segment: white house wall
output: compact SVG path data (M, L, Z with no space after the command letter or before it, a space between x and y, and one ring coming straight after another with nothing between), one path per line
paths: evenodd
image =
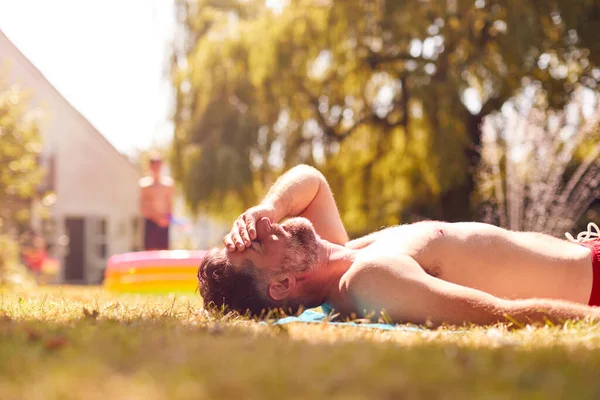
M55 155L55 191L57 200L51 211L52 216L56 223L57 236L64 235L64 218L69 217L82 217L86 218L105 217L108 223L108 233L107 237L108 255L130 251L136 234L133 230L132 220L139 215L138 200L138 181L140 177L135 167L123 156L78 112L69 104L43 76L12 44L0 30L0 79L7 80L9 84L15 84L31 90L31 104L42 109L44 117L40 126L44 144L44 152L46 156ZM94 257L94 250L86 250L86 272L92 280L104 266L105 260ZM58 251L59 258L64 262L64 252Z

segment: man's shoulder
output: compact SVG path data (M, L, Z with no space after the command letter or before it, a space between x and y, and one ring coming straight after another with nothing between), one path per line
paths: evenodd
M358 284L371 284L381 279L388 279L415 271L422 271L421 267L411 256L404 254L380 254L370 251L365 251L359 255L348 270L343 277L344 284L349 288Z
M171 177L167 176L163 176L160 180L160 184L167 187L171 187L174 185L174 181Z
M142 178L139 180L139 185L141 188L145 188L153 185L154 183L154 181L152 177L151 176L147 176Z
M147 176L142 178L139 180L139 186L143 188L145 188L156 185L154 180L151 176ZM173 178L166 176L160 178L159 185L171 188L174 184Z

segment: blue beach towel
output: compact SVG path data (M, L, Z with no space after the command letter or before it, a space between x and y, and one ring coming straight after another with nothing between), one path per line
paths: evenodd
M310 309L295 317L287 317L276 320L271 324L278 325L282 325L292 323L322 323L343 326L353 326L363 328L390 330L398 330L410 332L421 332L424 330L416 326L404 325L400 325L377 323L336 322L331 321L326 317L331 314L332 310L328 305L324 304L321 308L325 313Z

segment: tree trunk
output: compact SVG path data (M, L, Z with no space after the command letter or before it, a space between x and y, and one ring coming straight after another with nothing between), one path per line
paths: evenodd
M470 143L464 150L467 161L467 169L464 182L460 185L456 185L441 196L441 202L442 216L443 220L452 222L477 220L475 205L473 203L473 194L475 190L475 175L480 159L480 153L481 139L480 126L483 119L483 113L479 113L475 115L469 113L466 119L466 129L470 139Z

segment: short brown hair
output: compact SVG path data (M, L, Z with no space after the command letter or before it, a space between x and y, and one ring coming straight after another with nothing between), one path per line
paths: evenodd
M257 272L256 266L247 259L240 268L235 268L220 249L215 248L208 252L204 258L198 270L199 291L204 301L205 306L223 308L227 311L236 311L242 314L249 312L256 317L269 309L279 307L274 301L267 297L266 287L261 288L261 280Z

